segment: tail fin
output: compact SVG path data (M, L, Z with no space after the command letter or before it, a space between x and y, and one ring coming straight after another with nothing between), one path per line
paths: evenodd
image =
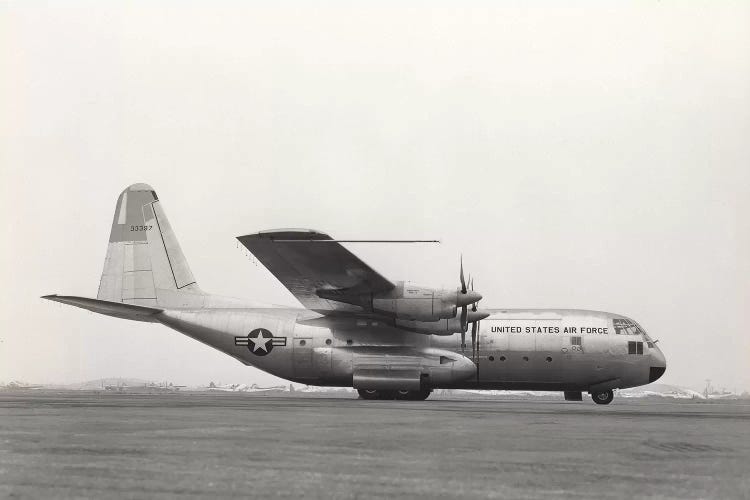
M203 295L190 269L155 191L148 184L132 184L119 195L113 220L105 262L98 292L97 299L128 304L156 307L193 307L202 305Z

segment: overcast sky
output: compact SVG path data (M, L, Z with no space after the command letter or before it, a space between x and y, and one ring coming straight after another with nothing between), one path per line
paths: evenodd
M116 198L129 183L148 182L156 188L200 286L207 291L290 305L297 302L274 278L237 248L235 236L274 227L311 227L349 238L441 238L443 245L350 247L384 276L438 286L456 286L460 252L488 307L555 307L605 310L635 317L659 342L669 362L663 382L702 388L707 377L718 387L750 389L750 334L748 328L750 232L750 2L575 2L564 8L557 2L456 3L346 2L65 2L65 9L40 2L3 2L0 6L0 212L2 227L0 310L0 381L67 382L122 376L189 384L275 381L269 376L162 326L124 321L46 302L38 296L50 293L96 296Z

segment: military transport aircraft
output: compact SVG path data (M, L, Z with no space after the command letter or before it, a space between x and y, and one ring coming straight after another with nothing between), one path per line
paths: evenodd
M580 310L478 309L481 296L465 278L461 264L457 289L434 289L386 279L325 233L307 229L270 230L238 237L239 241L298 299L305 308L288 308L210 294L200 289L186 261L156 192L147 184L134 184L125 189L118 198L97 298L49 295L44 298L123 319L160 323L223 352L243 363L292 381L311 385L354 387L364 399L426 399L434 388L564 391L565 399L580 401L584 390L599 404L611 403L614 389L643 385L657 380L667 369L664 355L642 327L633 320L617 314Z

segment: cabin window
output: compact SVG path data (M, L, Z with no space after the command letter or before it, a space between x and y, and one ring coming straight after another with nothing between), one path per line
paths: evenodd
M494 359L494 356L490 355L488 358L489 361L494 361L495 357Z
M327 345L331 345L332 341L331 339L326 339L325 344Z

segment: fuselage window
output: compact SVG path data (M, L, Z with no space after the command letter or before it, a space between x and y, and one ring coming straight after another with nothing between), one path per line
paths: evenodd
M582 338L579 336L574 336L570 338L571 342L571 345L577 346L581 346L582 344Z
M643 342L632 341L628 341L628 353L631 354L635 354L642 355L643 353Z

